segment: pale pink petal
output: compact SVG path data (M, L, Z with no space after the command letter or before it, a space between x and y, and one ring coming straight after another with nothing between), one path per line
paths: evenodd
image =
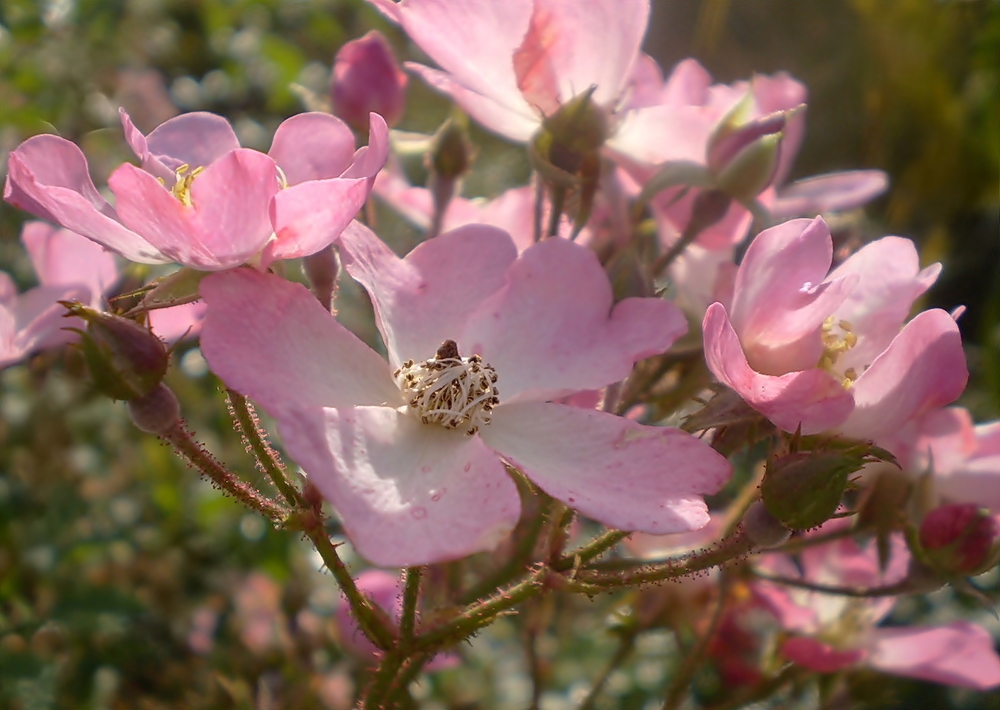
M708 90L712 80L710 74L696 59L688 58L677 63L665 81L663 88L662 103L669 105L687 106L701 106L707 104L709 99Z
M911 445L914 454L900 459L906 469L915 471L932 470L938 476L946 476L959 470L977 449L977 436L971 413L966 409L958 407L948 407L930 411L919 419L913 432L915 439Z
M279 417L279 429L287 450L341 517L349 538L363 557L380 566L406 567L452 560L493 548L516 525L521 507L516 487L493 452L476 437L434 425L425 425L409 414L384 407L292 410Z
M19 360L33 351L64 344L76 339L77 334L65 329L83 326L78 319L65 319L66 308L57 301L71 301L86 302L89 295L84 288L73 286L40 286L19 295L14 302L0 308L10 314L8 337L5 344L0 344L4 352L0 353L0 359L9 363Z
M320 180L339 177L352 162L355 149L354 135L345 123L332 115L318 112L308 112L293 116L281 123L275 132L269 154L281 169L289 185L295 185L308 180Z
M659 104L664 90L664 78L658 62L652 57L644 52L640 52L630 74L626 96L625 106L630 110Z
M708 307L703 324L704 344L706 361L710 369L719 380L736 391L745 401L785 431L794 432L800 428L803 434L814 434L842 424L855 406L853 398L830 374L818 369L811 369L775 376L761 374L753 370L748 363L739 340L722 305L717 303Z
M983 628L969 622L959 621L940 627L879 628L873 634L868 664L872 667L888 673L977 690L987 690L1000 686L1000 664L991 635Z
M334 178L325 180L312 180L282 190L275 195L271 207L271 216L276 238L267 244L262 259L262 266L266 266L275 260L308 256L333 243L357 214L371 193L368 179L358 178Z
M345 170L341 177L348 178L364 178L369 180L369 186L373 186L377 174L385 166L391 151L391 147L388 126L383 117L375 113L369 113L369 142L367 146L363 146L356 151L352 162Z
M207 305L203 300L191 303L183 304L166 308L155 309L149 312L148 316L150 328L162 339L168 343L172 343L185 338L197 336L200 332L207 310Z
M10 154L8 162L8 177L3 197L13 205L86 236L130 260L142 263L162 263L171 261L145 240L121 224L115 211L99 194L90 177L87 161L82 152L75 144L53 135L39 135L27 140Z
M946 311L935 309L921 313L907 324L889 346L856 381L853 388L855 408L851 415L838 429L845 435L873 440L891 434L909 420L927 411L952 403L964 390L968 374L958 326Z
M469 315L468 326L458 343L461 348L480 354L498 371L501 402L508 402L522 395L526 399L551 399L585 389L597 389L627 377L637 360L662 352L687 330L686 320L678 308L664 299L632 298L614 304L610 284L596 256L590 250L564 239L553 238L539 242L525 250L507 271L506 284Z
M705 249L730 251L746 237L753 220L751 213L737 201L733 200L720 220L699 232L694 244ZM684 195L678 190L665 190L653 203L653 211L660 222L660 234L665 246L671 246L679 237L691 220L695 199L702 191L695 189L688 189Z
M517 102L511 107L512 99L503 103L490 95L481 94L465 87L447 74L418 64L406 62L406 68L418 75L433 88L449 96L481 125L513 141L527 142L540 127L542 117L538 111L524 102L519 93Z
M780 184L785 181L800 147L805 132L805 103L807 99L807 88L784 71L773 75L755 75L751 83L751 87L756 105L760 116L799 108L789 119L783 131L779 161L772 183Z
M854 275L858 278L856 285L832 314L839 321L847 321L858 338L857 345L839 357L836 364L839 369L855 368L859 372L887 348L905 321L915 300L933 284L940 270L940 264L935 264L921 271L919 264L919 255L912 240L895 237L885 237L866 245L833 271L828 278L832 281Z
M626 112L606 144L612 152L643 164L655 165L670 161L680 161L703 165L708 138L711 133L716 117L716 110L693 106L656 105Z
M650 0L591 0L584 4L576 0L536 0L532 21L533 32L529 32L525 41L534 40L539 61L549 65L558 87L560 103L564 104L593 85L597 87L592 99L600 105L614 106L620 98L639 51L648 20Z
M175 171L182 165L187 165L192 170L198 167L207 167L230 152L240 147L239 141L229 122L221 116L206 112L191 112L174 117L163 123L144 138L150 156L171 171ZM137 155L142 159L145 170L148 157L136 150ZM131 122L127 115L122 111L123 124ZM134 151L137 146L130 141ZM127 138L130 132L126 127Z
M273 413L284 407L349 407L356 404L402 405L402 397L392 381L387 363L372 350L339 324L306 288L272 275L249 269L237 269L208 276L201 282L200 293L209 307L201 333L201 347L210 367L230 387L256 400Z
M884 172L877 170L859 170L828 173L815 176L797 181L781 189L775 203L770 210L773 218L779 219L855 209L869 202L885 192L888 186L888 177Z
M370 230L354 222L343 234L340 243L344 265L353 278L363 285L372 299L379 328L387 347L393 369L408 359L418 361L431 358L445 339L457 340L463 356L474 354L461 349L470 345L460 340L470 314L481 302L504 285L508 265L518 256L508 234L495 228L482 225L471 225L454 230L422 243L404 259L400 259Z
M824 321L848 295L857 277L824 281L832 259L832 241L828 228L821 218L793 220L761 232L750 245L737 274L730 319L750 363L758 372L774 375L811 368L817 364L823 351L821 329Z
M832 673L855 665L866 658L866 651L862 649L837 649L816 639L805 637L792 637L785 640L780 647L782 655L797 664L819 673Z
M484 442L507 459L547 493L589 517L616 529L661 534L699 529L710 520L703 495L716 492L732 474L728 461L706 444L677 429L646 426L606 413L553 403L503 404L494 411L492 423L479 430Z
M27 250L40 283L47 286L82 285L88 289L90 296L88 305L99 307L102 296L119 278L114 256L100 245L70 230L57 228L43 222L32 221L25 223L20 236Z
M412 40L461 86L529 116L533 114L518 88L512 58L524 39L528 30L534 4L531 0L424 0L420 2L402 2L397 9L403 27Z

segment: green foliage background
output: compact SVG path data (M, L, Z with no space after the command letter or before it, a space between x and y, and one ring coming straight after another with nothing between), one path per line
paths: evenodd
M356 669L331 638L332 584L296 537L273 529L197 479L160 443L133 430L122 407L91 394L76 355L47 353L0 373L0 707L33 710L56 708L318 708L325 685L348 684ZM795 174L878 167L891 174L892 190L868 210L870 236L894 233L917 239L927 262L942 260L946 270L926 305L970 307L962 322L974 378L964 401L981 420L1000 416L1000 5L989 0L656 0L646 46L666 67L686 56L696 56L723 82L786 69L810 87L808 135ZM325 94L331 60L339 45L375 26L385 31L403 56L417 56L402 34L366 4L345 0L0 0L0 155L35 133L55 132L84 146L97 185L129 155L121 138L116 108L124 105L145 132L177 110L211 110L231 118L245 145L266 149L274 126L303 108L291 83ZM578 684L594 676L612 647L601 621L615 602L577 600L563 608L531 608L525 614L553 617L548 661L553 709ZM426 693L447 708L502 708L514 676L494 659L518 651L518 626L502 623L467 653L466 671L441 673L426 682ZM253 477L253 466L231 429L222 395L189 346L181 346L170 379L193 428L221 458ZM1000 700L917 682L874 682L866 692L873 708L1000 707ZM523 159L498 140L476 132L484 145L466 190L491 195L526 175ZM270 617L272 641L254 650L242 636L249 622L234 601L256 571L277 583L279 600ZM620 679L614 707L641 708L655 695L670 644L652 641L643 662ZM33 281L17 238L25 215L4 204L0 208L0 264L26 288ZM413 79L404 129L431 131L447 113L447 104ZM212 649L196 651L188 641L200 613L215 618ZM288 635L307 619L315 626Z

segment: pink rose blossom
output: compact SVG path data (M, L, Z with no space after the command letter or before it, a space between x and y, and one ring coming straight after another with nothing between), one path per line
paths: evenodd
M788 635L781 643L780 652L791 661L821 673L830 673L857 666L864 666L887 673L985 691L1000 685L1000 663L990 635L985 629L966 621L957 621L942 626L881 628L876 625L889 614L895 602L895 597L851 597L785 586L767 582L760 582L755 585L759 597L766 602ZM861 547L851 538L808 548L800 554L800 571L785 555L768 555L761 565L770 572L816 584L841 587L871 588L892 584L905 578L909 560L904 541L897 535L892 542L890 562L885 572L880 572L875 543ZM826 531L843 522L824 525Z
M230 386L256 399L277 421L285 446L337 511L361 555L381 566L408 566L459 558L494 546L517 523L521 501L503 462L516 467L546 492L588 516L618 529L663 533L695 529L709 522L703 494L717 490L730 474L729 463L703 443L676 429L644 426L610 414L551 402L575 392L602 388L627 376L636 360L664 350L687 329L682 314L664 299L632 298L613 304L610 284L593 253L562 238L543 241L518 254L510 236L495 228L473 224L426 241L401 260L367 229L354 224L340 240L345 269L369 291L389 358L388 363L339 325L304 288L267 274L242 269L210 276L201 285L209 309L201 345L211 367Z
M338 51L334 62L331 95L334 113L358 131L367 130L370 112L381 115L389 126L394 126L402 117L405 107L405 94L408 78L400 69L395 56L385 37L375 29L362 37L348 42Z
M114 207L103 199L89 176L87 160L76 145L55 135L39 135L27 140L11 153L4 198L12 204L86 236L130 260L145 263L176 262L199 270L221 270L256 260L264 267L275 260L310 255L332 242L362 206L389 151L386 123L374 113L371 118L370 145L355 152L353 134L338 118L322 113L306 113L291 117L278 127L268 154L240 147L233 129L223 117L199 111L172 118L145 137L122 110L121 116L126 138L142 165L123 164L109 177L109 188L116 198Z
M958 326L947 312L937 309L925 311L903 326L913 301L936 279L939 265L920 270L913 242L889 236L866 246L828 274L832 258L832 240L826 224L819 218L793 220L762 232L750 246L737 273L730 307L715 302L707 311L703 325L706 360L713 373L780 428L809 434L833 429L850 437L878 440L920 414L953 401L965 387L967 372Z
M76 301L94 308L101 308L102 295L119 279L113 256L94 243L67 230L60 230L41 222L27 222L22 231L22 238L41 285L19 295L12 280L6 273L0 272L0 368L15 363L34 351L57 346L75 340L76 334L68 329L84 325L79 319L64 319L66 309L58 301Z

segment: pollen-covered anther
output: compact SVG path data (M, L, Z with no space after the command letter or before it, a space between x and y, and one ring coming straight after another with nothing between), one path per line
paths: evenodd
M175 169L175 183L170 192L183 204L190 207L193 203L190 194L190 190L195 178L204 171L204 167L198 167L191 171L189 164L184 164Z
M440 347L434 357L421 362L407 361L393 373L393 379L406 398L409 408L424 423L435 423L449 429L464 427L469 436L491 421L490 413L499 403L496 371L478 355L460 357L456 342L448 339Z
M832 316L824 321L822 328L822 341L824 349L819 363L819 367L836 375L840 378L845 388L850 388L858 375L852 367L843 373L838 373L836 369L837 362L841 355L856 346L858 339L850 322L843 320L837 320Z

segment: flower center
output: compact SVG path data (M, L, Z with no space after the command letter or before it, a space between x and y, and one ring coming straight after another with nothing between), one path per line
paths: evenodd
M858 338L854 332L851 323L845 320L836 321L832 315L824 321L822 328L822 339L824 350L819 362L819 368L827 371L841 379L842 386L846 389L850 389L859 375L854 368L849 368L841 373L836 368L837 361L842 354L852 349L857 343Z
M438 349L435 357L421 362L407 361L393 373L393 379L406 398L409 408L424 423L435 423L449 429L466 427L466 434L472 435L491 421L490 413L499 403L496 371L477 354L466 358L460 357L455 340L446 340Z

